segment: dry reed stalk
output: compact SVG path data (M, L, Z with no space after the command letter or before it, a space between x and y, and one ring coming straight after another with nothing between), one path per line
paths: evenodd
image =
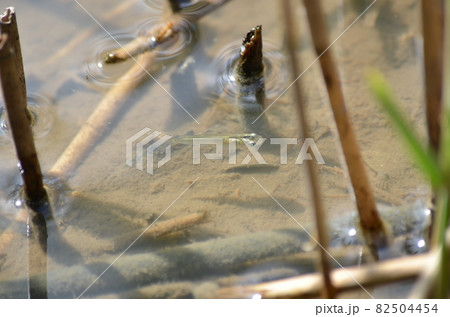
M311 160L307 160L307 166L310 186L313 198L315 217L315 221L317 229L319 249L320 253L320 263L324 285L325 295L328 298L333 298L335 294L335 290L333 284L330 274L331 269L329 259L329 254L327 250L328 242L327 228L324 220L325 216L324 210L322 202L317 173L317 164ZM291 66L291 73L294 83L294 92L297 106L297 110L299 117L299 122L301 130L300 138L308 138L309 136L305 107L302 101L302 94L299 81L295 79L299 71L299 64L295 52L295 48L294 31L296 28L293 21L292 10L289 0L282 1L283 9L283 13L286 27L285 31L287 35L287 43Z
M444 0L422 0L422 20L424 47L425 84L426 92L426 111L429 142L432 148L437 152L439 148L440 136L441 110L443 79L443 50L444 6Z
M185 216L175 218L164 221L159 221L149 228L142 234L142 232L142 230L137 230L133 232L127 233L118 237L114 239L114 249L119 250L128 247L131 242L141 235L146 238L157 238L161 236L170 234L184 230L194 226L201 223L205 222L208 216L208 212L206 211L199 213L195 213Z
M155 55L151 52L139 56L137 61L116 83L105 95L97 107L79 131L70 144L60 156L49 172L50 175L67 179L94 146L106 130L108 126L125 103L126 99L133 90L146 79L145 75L151 65Z
M420 274L417 282L416 282L409 298L414 299L433 298L436 286L436 277L438 276L441 252L436 250L431 252L429 261Z
M333 270L331 273L332 280L337 292L341 292L356 289L362 286L373 286L416 277L420 274L424 267L428 265L430 261L430 254L423 254L397 259L383 261L363 266L345 267L347 268ZM305 298L316 297L321 294L323 286L321 280L322 278L320 273L312 273L292 278L246 286L230 288L223 288L217 291L214 295L219 298L247 298L256 293L261 294L263 298Z
M16 76L18 77L20 86L17 88L23 96L23 100L27 101L27 93L23 63L20 41L18 30L17 21L14 7L8 7L4 13L0 17L0 25L1 33L5 34L9 37L10 41L15 53L15 62L17 74Z
M331 53L326 24L320 1L316 0L304 0L304 4L306 9L312 38L316 52L320 58L320 63L324 79L327 89L337 128L342 148L348 168L350 178L354 191L361 225L366 240L373 253L375 258L377 258L377 249L388 246L388 240L384 225L378 213L368 177L351 122L347 112L339 74Z
M24 84L19 77L20 70L23 68L17 57L15 49L19 45L13 43L19 39L2 33L0 43L0 74L1 82L8 118L9 126L13 139L18 159L20 163L21 174L24 184L24 190L27 201L33 208L47 200L47 195L43 183L41 170L34 142L29 118L27 114L27 109L26 92L23 91Z
M89 28L79 33L68 42L65 46L54 52L45 62L46 65L54 64L58 62L60 58L69 54L77 47L87 40L91 36L92 36L97 28ZM138 2L138 0L129 0L123 2L104 15L102 21L106 22L114 19L121 15Z
M153 50L169 40L182 30L184 22L187 21L193 23L217 8L229 1L229 0L206 0L203 2L207 5L200 10L198 14L183 15L182 10L170 18L163 24L157 26L148 32L148 34L139 36L127 44L105 54L104 59L104 63L113 63L125 61L131 57L134 57L145 52Z
M47 229L45 215L50 212L48 204L48 197L43 184L42 175L33 138L30 119L27 112L26 88L21 55L20 48L14 9L9 7L1 17L0 54L0 75L3 93L8 116L9 125L20 164L27 206L31 206L28 210L27 236L28 248L28 271L29 277L28 281L30 298L47 298Z

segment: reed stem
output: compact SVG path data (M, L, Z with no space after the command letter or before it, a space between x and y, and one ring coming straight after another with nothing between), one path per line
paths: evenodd
M378 249L388 246L388 238L382 221L379 215L376 207L375 200L364 165L364 164L350 119L347 113L340 77L332 56L327 31L327 27L320 1L316 0L304 0L304 3L308 18L312 38L316 52L320 58L320 63L331 106L334 116L343 152L347 165L351 182L354 190L361 227L363 231L367 242L375 258L378 259Z
M2 15L0 24L2 33L0 37L0 77L8 118L9 125L20 164L21 174L24 184L24 190L26 198L26 202L29 207L28 212L27 235L28 248L29 298L47 298L47 227L45 217L51 212L46 191L44 187L41 170L33 138L30 119L27 110L27 97L24 72L16 18L14 8L10 7Z
M8 118L9 126L13 139L18 159L20 163L21 174L24 184L24 189L28 205L33 208L39 205L47 200L47 194L44 188L41 170L33 138L29 117L27 111L27 103L22 61L20 52L16 52L16 48L20 48L19 40L17 32L17 26L10 25L16 22L15 16L13 8L8 8L1 18L1 22L2 32L0 46L0 74L1 82ZM9 31L13 32L8 34Z
M423 269L431 263L433 259L429 254L423 254L403 258L383 261L362 266L356 266L336 269L331 272L331 276L338 293L369 286L385 284L416 277L421 273ZM312 273L296 277L276 281L244 286L240 288L225 288L218 290L215 296L219 298L245 298L256 293L261 294L263 298L308 298L320 296L323 287L320 273ZM366 293L371 296L369 292Z
M307 166L310 186L313 197L315 216L315 220L318 237L320 256L320 263L325 293L325 297L330 298L335 298L335 289L330 274L331 268L329 260L327 228L325 222L325 214L320 191L319 182L317 174L317 166L315 162L311 160L307 160ZM295 100L297 107L301 132L300 138L306 138L310 137L308 129L305 106L302 101L302 95L300 83L296 78L300 68L295 52L295 46L294 31L296 28L293 21L292 12L292 8L289 0L283 0L282 6L285 23L285 31L287 35L287 43L291 66Z
M14 55L17 74L20 86L17 89L22 95L23 100L27 101L27 93L23 63L20 41L18 30L17 21L14 7L8 7L4 13L0 17L0 25L1 33L7 34L10 40L15 53Z
M432 148L437 152L439 148L440 136L441 109L443 82L443 48L444 8L444 0L422 0L422 20L424 47L425 84L426 92L426 113L429 142Z

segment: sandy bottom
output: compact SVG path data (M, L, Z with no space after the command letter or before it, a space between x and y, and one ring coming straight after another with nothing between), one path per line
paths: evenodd
M173 136L194 135L236 135L245 132L234 99L226 96L217 86L216 57L230 44L237 43L250 28L262 23L265 40L284 54L285 41L280 10L273 1L256 1L232 2L201 20L197 27L197 41L186 53L172 60L166 60L154 75L160 86L150 79L130 95L125 106L104 136L67 182L68 190L62 194L63 206L55 211L55 219L49 225L54 235L49 237L49 272L58 271L72 265L86 265L95 262L111 263L122 250L115 249L113 240L127 233L143 231L157 216L164 220L204 211L209 213L208 221L184 232L147 243L139 241L127 253L132 254L147 253L196 242L285 228L300 228L299 223L312 229L313 211L305 164L294 165L301 146L288 146L288 164L280 164L279 146L264 146L260 152L268 164L259 166L253 157L248 166L241 163L249 152L243 144L237 144L237 165L229 165L228 144L224 144L224 160L206 160L203 156L200 165L192 165L192 146L183 143L172 147L172 159L152 175L125 165L125 140L145 127ZM409 157L403 144L368 91L365 76L369 68L377 68L385 74L397 96L405 116L425 141L420 23L420 2L416 0L391 2L380 0L333 45L332 49L340 68L348 110L353 122L377 201L383 206L404 206L428 196L428 187ZM110 86L97 84L86 76L83 66L96 43L108 36L74 3L68 11L50 1L37 5L31 1L21 0L15 5L18 13L29 90L49 97L56 117L51 132L36 141L44 171L49 169L102 98ZM354 199L318 62L314 63L300 78L308 111L309 129L326 164L318 166L323 201L327 211L329 223L355 211ZM8 197L19 181L11 142L2 134L0 174L0 280L8 280L13 276L25 276L27 253L25 231L22 219ZM133 33L147 20L146 15L161 14L139 0L113 21L106 18L120 1L99 2L85 6L112 34ZM270 125L270 137L297 138L298 124L290 88L279 98L279 94L268 95L266 118ZM331 40L337 38L364 10L354 1L334 1L327 9ZM201 275L194 278L197 284L195 295L191 280L172 281L160 290L155 286L145 294L152 297L202 297L209 292L208 284L198 284L218 277ZM298 56L304 70L314 61L304 13L299 9ZM85 33L87 37L68 51L56 56L72 39ZM161 85L199 122L194 122L168 95ZM287 72L277 83L285 90L291 82ZM105 292L112 296L122 296L111 289ZM296 268L281 276L300 273ZM37 21L35 12L45 17ZM212 147L204 147L204 152L213 151Z

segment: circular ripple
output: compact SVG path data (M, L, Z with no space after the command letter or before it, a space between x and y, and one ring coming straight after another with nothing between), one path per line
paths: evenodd
M52 207L53 216L62 216L66 212L67 208L72 200L72 191L64 181L59 178L51 177L44 175L43 181L45 189L47 193L49 202ZM26 204L26 199L23 185L15 185L13 190L8 196L8 202L14 207L8 209L8 214L14 214L14 212L23 208Z
M160 11L162 12L166 6L167 5L167 1L165 0L144 0L144 3L151 8L157 10L155 11Z
M41 95L30 93L27 98L28 109L32 117L32 127L34 138L37 139L41 138L48 134L51 129L52 128L55 116L54 111L49 100ZM4 104L0 101L0 144L10 143L11 138L10 134L6 116L7 116L6 111Z
M183 9L183 15L197 15L209 5L203 0L191 0L189 1L181 1L180 3L180 7L182 11ZM167 7L167 10L169 6L167 0L144 0L144 1L148 6L156 11L163 12Z
M119 34L113 35L114 39L109 36L105 36L88 45L93 51L86 53L90 56L89 60L84 63L83 71L85 79L101 86L108 86L112 85L133 65L134 61L131 59L123 62L112 64L104 63L103 58L104 54L119 47L128 43L134 39L134 34ZM136 73L136 80L142 74Z
M284 57L275 46L270 43L263 42L263 53L265 92L267 98L275 98L279 96L286 87L286 80L288 71L286 67L287 63ZM224 91L226 95L234 99L239 92L239 85L236 80L234 73L235 66L238 61L241 45L240 43L233 43L225 48L219 55L215 63L218 76L216 80L218 84L220 92Z
M170 39L166 42L158 46L156 52L156 59L162 61L170 59L178 56L184 52L187 48L191 46L196 38L196 29L195 25L186 20L182 18L177 18L180 19L176 21L176 28L173 30L177 31L175 35ZM138 29L138 35L143 36L149 35L154 30L160 26L163 26L167 23L160 20L162 18L154 17L149 19L142 25Z

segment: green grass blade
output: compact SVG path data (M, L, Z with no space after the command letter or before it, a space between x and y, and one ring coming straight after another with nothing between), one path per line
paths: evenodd
M440 170L437 160L430 150L425 148L414 134L412 129L409 126L400 112L395 99L383 75L378 71L372 70L368 76L369 87L373 94L388 114L395 126L400 132L410 149L419 166L430 180L432 184L435 188L443 183L443 176Z

